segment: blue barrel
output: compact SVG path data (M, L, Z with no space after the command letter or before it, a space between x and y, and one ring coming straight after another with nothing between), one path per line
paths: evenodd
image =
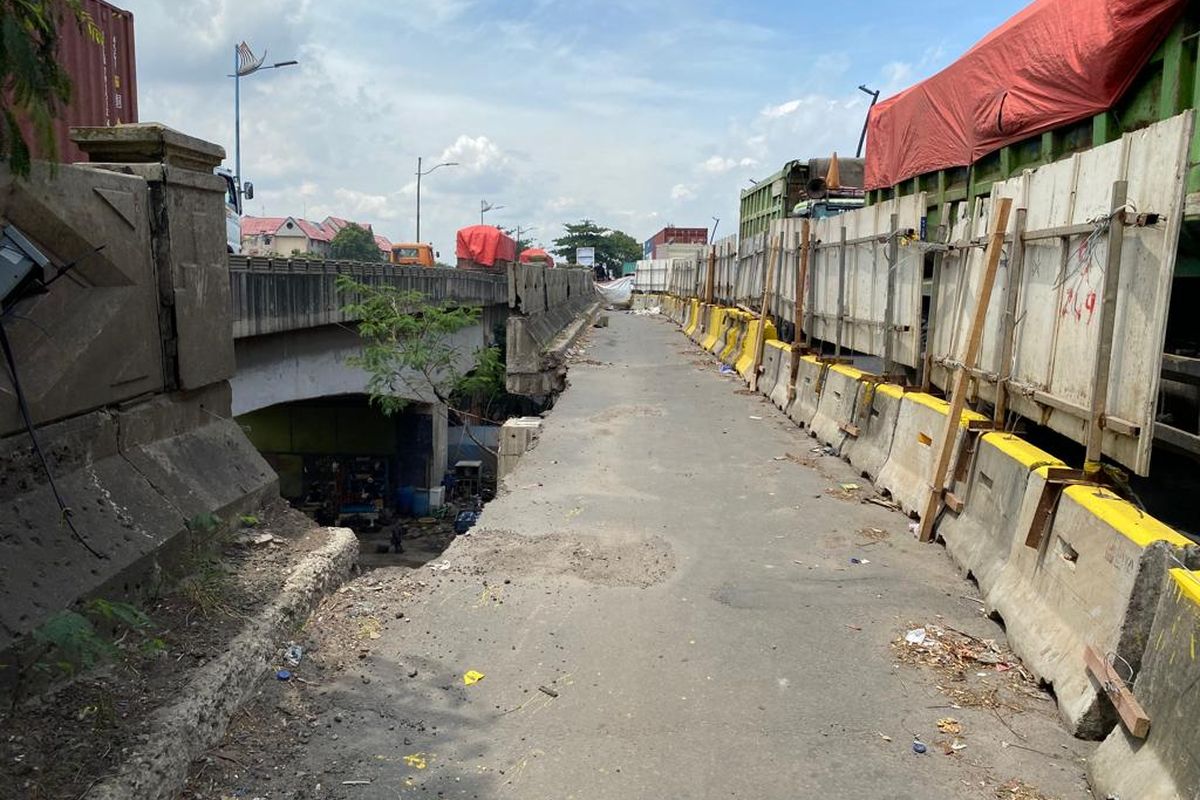
M404 486L397 489L395 497L397 510L400 515L408 516L413 513L415 490L413 486Z
M415 488L412 506L413 516L418 517L428 516L430 511L429 489Z

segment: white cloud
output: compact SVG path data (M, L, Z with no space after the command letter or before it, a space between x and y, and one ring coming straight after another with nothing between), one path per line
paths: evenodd
M733 159L714 155L702 163L700 167L703 171L711 173L723 173L728 171L736 166L738 162Z
M676 201L685 200L693 200L696 196L694 187L680 183L674 185L670 192L671 199Z
M800 99L794 99L778 105L765 107L761 112L761 115L767 118L779 118L787 116L797 111L803 103Z
M509 160L499 147L486 136L481 135L473 137L464 134L459 136L453 144L443 150L439 160L445 162L456 162L460 167L477 173L504 167Z

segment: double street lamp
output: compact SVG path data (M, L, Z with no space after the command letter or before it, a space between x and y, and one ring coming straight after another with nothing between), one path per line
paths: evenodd
M458 162L443 162L435 165L427 170L422 171L422 158L418 156L418 161L416 175L417 180L416 185L416 233L415 242L420 243L420 223L421 181L422 177L431 173L441 167L458 166Z
M242 183L240 132L240 79L256 72L296 65L300 62L293 60L283 61L264 66L266 55L265 50L262 57L255 57L245 41L234 47L234 72L232 76L235 81L235 182L238 197L239 213L241 208L241 199L243 194Z
M480 224L484 224L484 214L489 211L504 209L504 205L497 205L481 199L480 204Z

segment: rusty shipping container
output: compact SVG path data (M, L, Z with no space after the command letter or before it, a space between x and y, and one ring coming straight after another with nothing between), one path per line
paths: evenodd
M133 14L100 0L83 0L82 7L91 16L91 24L78 25L64 6L60 33L59 60L71 78L72 86L71 100L54 124L58 160L65 163L87 160L86 156L68 139L71 126L107 126L138 121ZM32 136L30 126L22 125L35 158L48 158Z

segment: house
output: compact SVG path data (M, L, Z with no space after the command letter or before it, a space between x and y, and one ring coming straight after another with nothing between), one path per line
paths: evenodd
M320 223L296 217L263 217L243 216L241 222L242 253L251 256L283 256L302 255L323 258L330 257L332 241L339 230L351 224L357 224L373 233L376 243L385 257L390 253L391 243L386 237L374 233L369 224L353 223L342 218L328 217Z

